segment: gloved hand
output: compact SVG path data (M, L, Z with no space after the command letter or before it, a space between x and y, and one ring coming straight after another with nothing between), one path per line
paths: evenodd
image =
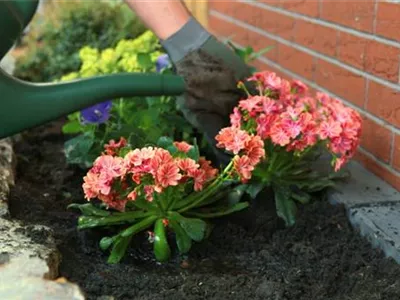
M231 158L215 147L216 143L215 138L221 128L229 126L229 116L239 101L244 95L242 91L237 88L238 81L250 76L250 68L228 47L220 42L200 25L195 19L191 18L189 22L175 34L161 43L168 54L175 68L178 75L182 76L186 83L187 87L185 94L177 99L179 107L188 121L196 128L202 132L212 147L220 163L225 165Z

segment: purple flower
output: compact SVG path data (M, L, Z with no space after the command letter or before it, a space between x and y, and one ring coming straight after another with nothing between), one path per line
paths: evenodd
M110 111L112 107L112 101L110 100L105 102L101 103L95 105L82 110L81 112L81 116L83 120L83 123L99 124L104 123L110 118Z
M159 56L156 61L156 70L158 73L162 71L161 70L168 66L170 62L169 57L167 54L163 54Z

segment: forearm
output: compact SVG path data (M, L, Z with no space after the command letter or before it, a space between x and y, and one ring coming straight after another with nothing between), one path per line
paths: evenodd
M159 39L164 40L166 39L175 33L187 23L191 16L184 3L180 0L124 0L127 4L136 14L148 28L156 34Z

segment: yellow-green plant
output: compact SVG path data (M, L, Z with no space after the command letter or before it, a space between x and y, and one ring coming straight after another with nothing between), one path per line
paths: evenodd
M114 99L88 108L70 115L63 129L64 134L80 134L71 139L65 144L65 151L68 163L78 164L86 168L91 166L92 162L100 153L105 142L111 139L125 137L133 147L147 143L154 143L162 136L167 136L176 139L189 139L193 133L192 128L183 117L176 107L174 97L139 97ZM79 53L81 67L79 71L70 73L62 77L60 81L65 81L99 75L127 72L156 72L156 60L164 54L156 36L151 31L147 31L134 40L121 40L115 47L102 50L87 46L82 48ZM164 67L161 72L173 72L169 67Z
M79 70L80 66L79 51L83 46L90 46L100 50L115 46L122 39L134 39L147 30L145 26L129 8L126 4L120 1L107 2L101 1L84 1L58 0L56 1L46 1L43 14L37 13L30 24L28 33L22 40L22 45L26 46L24 55L19 56L16 64L15 75L22 79L34 82L48 82L59 78L67 73Z

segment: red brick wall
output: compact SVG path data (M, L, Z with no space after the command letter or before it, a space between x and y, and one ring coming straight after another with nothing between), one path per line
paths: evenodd
M253 46L256 51L271 45L275 47L255 63L258 68L272 70L284 77L301 79L315 89L324 91L342 100L360 112L365 120L361 146L356 158L370 170L400 190L400 87L399 83L400 55L400 1L366 0L262 0L256 1L222 0L209 0L209 29L221 38L229 38L239 46Z

